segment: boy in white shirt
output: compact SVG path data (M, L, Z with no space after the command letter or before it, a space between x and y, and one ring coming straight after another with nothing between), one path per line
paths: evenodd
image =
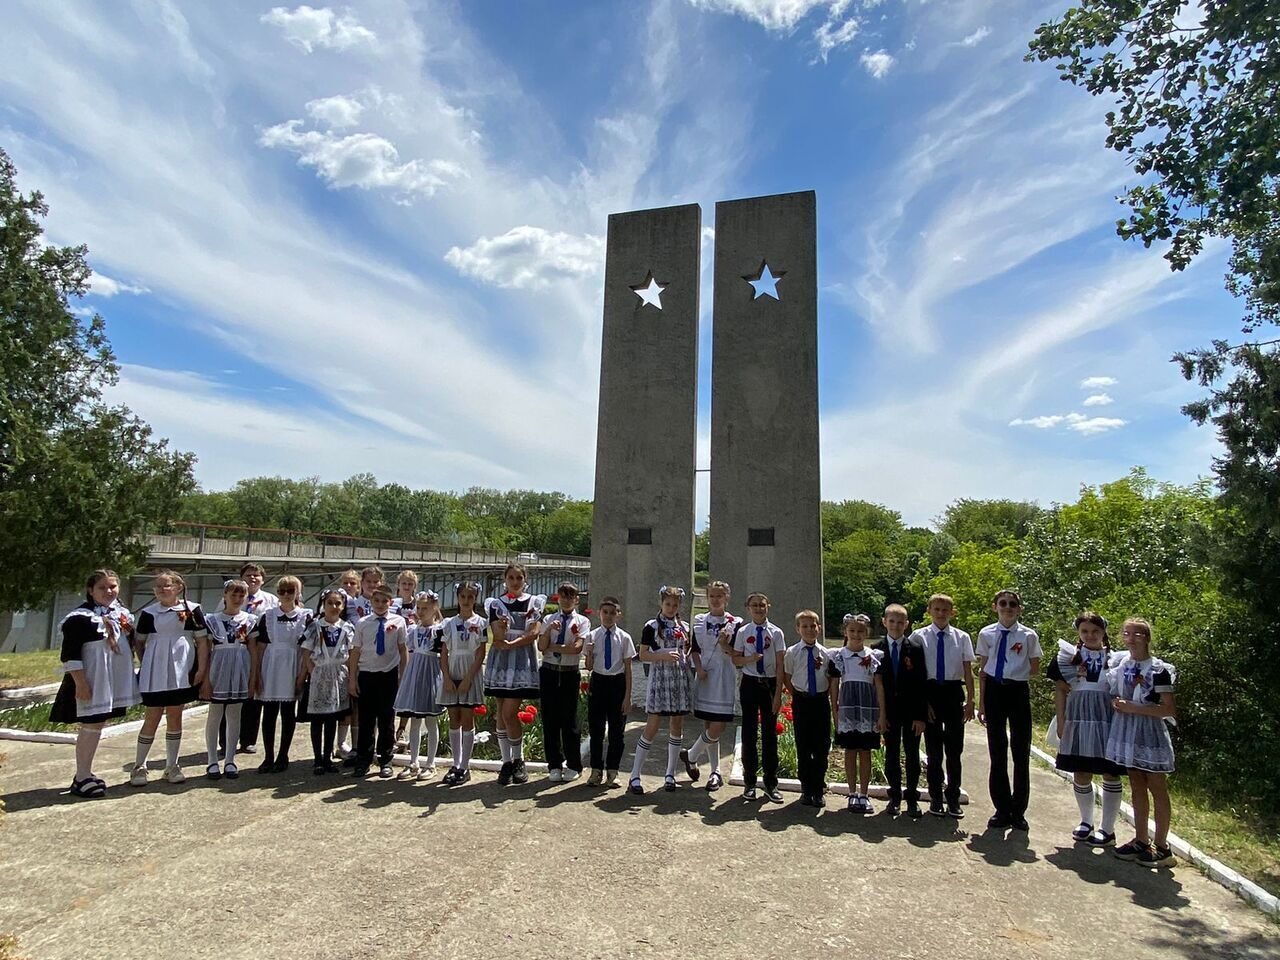
M996 593L992 606L999 620L980 631L976 650L980 674L978 716L986 728L991 765L989 791L995 811L987 823L990 829L1012 828L1024 831L1029 829L1025 814L1029 801L1032 720L1028 682L1039 670L1042 651L1037 633L1021 624L1018 619L1022 609L1021 597L1013 590L1005 589ZM1013 760L1013 784L1011 790L1008 765L1010 746Z
M914 632L911 639L923 648L927 680L926 685L927 716L925 739L928 762L927 779L930 796L929 814L960 819L965 815L960 804L964 724L974 718L974 679L971 664L975 658L970 635L950 625L956 611L952 598L943 594L933 594L926 607L932 623ZM945 796L943 784L944 754L946 775Z
M375 756L375 734L380 777L389 778L393 775L391 764L394 747L394 705L400 677L407 663L406 621L398 615L390 613L391 591L382 583L372 590L370 600L372 612L356 624L348 675L349 695L359 698L360 721L356 751L355 777L361 778L367 775Z
M781 803L783 798L777 787L778 754L776 724L781 704L783 660L786 647L785 632L768 620L769 598L761 593L753 593L746 599L750 618L736 629L733 644L733 663L742 670L739 691L742 714L741 728L744 799L753 800L757 798L756 784L761 765L761 758L757 748L757 726L762 741L764 790L765 798Z
M591 630L590 620L576 611L580 593L573 583L566 581L560 584L557 591L558 612L543 620L541 633L536 643L542 659L539 670L541 709L540 717L544 733L544 745L550 780L554 782L572 782L582 774L581 733L578 721L578 707L581 679L579 662L586 636Z
M618 772L623 754L627 706L631 703L632 667L637 651L631 636L617 624L617 619L621 611L619 601L612 596L603 598L600 607L601 625L586 636L584 647L586 667L590 674L588 708L591 772L588 785L618 786ZM607 726L607 754L605 748Z
M792 698L798 774L802 791L801 804L823 808L831 740L832 711L829 691L832 680L827 676L828 652L818 641L820 632L820 618L814 610L802 610L795 618L801 641L789 647L784 655L783 683Z

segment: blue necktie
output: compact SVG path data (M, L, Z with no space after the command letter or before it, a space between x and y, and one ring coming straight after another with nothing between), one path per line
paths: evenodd
M809 694L816 694L816 668L814 647L810 644L807 649L808 659L807 669L808 687Z
M604 667L606 671L611 670L612 660L612 630L607 628L604 637Z
M385 617L378 617L378 626L376 636L376 653L380 656L384 655L385 651Z
M1007 653L1006 649L1008 636L1010 632L1008 629L1000 628L1000 644L997 654L994 678L998 681L1003 680L1006 663L1006 659Z
M565 642L565 636L568 625L568 620L562 616L559 627L559 632L557 642L558 645L563 645Z
M757 663L757 670L760 675L765 675L765 662L763 657L764 649L764 626L757 626L756 635L756 652L762 655L761 658Z
M944 647L946 635L945 631L937 631L937 638L936 680L941 682L946 680L945 650Z
M899 672L900 658L899 641L891 641L891 655L895 680Z

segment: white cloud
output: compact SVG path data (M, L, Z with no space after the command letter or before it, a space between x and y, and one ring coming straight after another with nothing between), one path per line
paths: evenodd
M1028 426L1040 429L1050 429L1065 421L1066 417L1062 415L1043 415L1027 419L1019 418L1015 418L1009 422L1009 426L1013 427L1022 426Z
M859 34L861 23L855 16L842 21L833 17L824 22L814 33L814 37L818 42L820 58L825 62L832 51L851 42Z
M755 22L771 31L789 31L816 9L837 6L841 11L847 6L847 2L833 4L830 0L688 0L692 5L699 8L718 12L735 14Z
M377 39L374 32L361 25L351 13L336 14L329 7L317 8L301 5L291 11L283 7L275 7L259 18L261 22L279 27L287 40L307 53L311 53L316 47L343 50L359 45L374 45Z
M992 32L991 28L985 25L979 27L971 33L965 36L960 42L961 45L967 47L973 47L977 45L987 38Z
M1108 393L1103 393L1093 394L1087 397L1082 401L1082 405L1086 407L1103 406L1109 405L1114 402L1112 397Z
M876 79L883 79L896 63L896 59L884 49L875 52L865 51L860 58L860 62L869 74Z
M581 236L549 231L539 227L524 225L516 227L497 237L481 237L467 248L453 247L445 254L445 261L464 275L503 287L518 288L544 288L552 281L593 275L602 269L604 256L604 241L600 237L588 235Z
M1068 429L1087 435L1092 435L1110 431L1125 426L1127 421L1117 418L1093 417L1091 418L1076 414L1068 415L1069 422Z
M147 287L139 285L133 285L116 280L95 271L92 275L90 281L90 294L97 296L107 298L123 293L137 295L145 294L151 292Z
M1108 387L1116 385L1118 381L1114 378L1109 376L1091 376L1080 381L1080 389L1096 389Z
M306 113L317 121L333 129L340 129L357 126L361 115L365 108L361 102L353 97L340 95L310 100L305 106Z
M334 133L300 129L303 121L291 120L265 129L258 142L265 147L286 149L297 154L301 165L312 166L332 188L389 189L405 200L417 195L430 197L440 189L468 174L457 162L439 159L427 161L419 159L401 162L395 145L382 137L367 132L341 136Z

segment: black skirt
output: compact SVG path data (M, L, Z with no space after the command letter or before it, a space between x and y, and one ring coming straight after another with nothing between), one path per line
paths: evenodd
M141 694L143 705L150 707L164 707L185 705L194 702L198 699L198 688L193 686L161 691L145 692Z
M120 707L106 713L83 716L77 716L78 704L76 697L74 681L70 675L64 675L63 679L50 710L50 721L62 724L95 724L125 716L126 708Z
M733 714L720 714L696 709L692 712L695 718L708 722L733 722L737 717Z
M1099 757L1071 754L1058 754L1055 763L1056 768L1065 772L1079 772L1093 774L1099 774L1119 777L1127 775L1126 769L1103 757Z
M875 732L836 732L834 739L835 743L842 748L852 750L874 750L880 748L880 734Z

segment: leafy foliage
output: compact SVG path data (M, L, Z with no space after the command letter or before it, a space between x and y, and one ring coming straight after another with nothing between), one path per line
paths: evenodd
M107 564L127 569L145 558L144 531L174 516L180 496L194 488L191 471L193 456L169 451L166 441L153 439L150 427L123 406L107 404L103 392L116 383L118 370L100 315L81 324L71 308L71 300L85 295L90 275L86 248L45 246L40 220L49 212L39 192L24 196L16 189L16 169L0 150L0 372L5 386L0 396L0 563L15 574L0 580L0 610L22 609L43 602L52 590L79 588L88 570Z

